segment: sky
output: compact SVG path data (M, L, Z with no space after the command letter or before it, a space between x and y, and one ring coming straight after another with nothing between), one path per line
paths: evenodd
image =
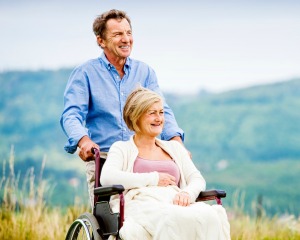
M165 91L180 93L197 93L202 89L214 92L219 92L261 84L266 84L300 77L300 0L253 0L249 1L241 0L216 0L212 1L196 0L153 0L149 1L133 0L54 0L50 1L30 0L0 0L0 71L20 70L58 69L66 67L72 68L92 58L96 58L103 52L97 45L92 30L92 24L95 18L103 12L114 8L126 11L132 21L134 44L131 57L145 62L154 69L159 80L160 87Z

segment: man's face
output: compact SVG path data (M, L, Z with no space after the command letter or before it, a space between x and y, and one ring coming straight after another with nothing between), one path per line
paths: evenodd
M106 39L102 39L99 37L97 37L97 40L103 49L108 59L120 59L128 57L130 54L132 49L133 41L132 33L130 25L127 20L124 18L120 20L118 19L111 19L107 21L106 30Z

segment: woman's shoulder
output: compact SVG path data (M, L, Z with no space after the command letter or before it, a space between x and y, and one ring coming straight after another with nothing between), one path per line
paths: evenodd
M163 146L174 149L175 150L179 150L184 147L183 146L183 145L177 141L175 140L169 140L169 141L157 139L158 144L160 144L163 148Z
M127 150L133 151L131 150L136 148L136 147L133 142L132 137L128 140L124 141L125 140L120 140L115 142L111 145L110 149L120 149L124 151L126 150L129 151Z
M158 139L157 137L156 141L162 144L171 145L179 146L178 145L178 144L180 145L182 144L175 140L166 140Z
M111 146L111 148L120 147L128 147L130 144L130 140L124 141L120 141L122 140L114 142Z

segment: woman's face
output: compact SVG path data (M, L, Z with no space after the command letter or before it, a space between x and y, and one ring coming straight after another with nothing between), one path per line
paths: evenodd
M164 123L164 112L163 105L161 101L154 103L141 117L137 123L137 124L140 129L139 133L145 135L149 136L154 137L158 136L162 131Z

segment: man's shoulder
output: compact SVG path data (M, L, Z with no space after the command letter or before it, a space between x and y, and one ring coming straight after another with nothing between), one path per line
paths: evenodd
M134 67L140 67L147 68L151 68L148 64L140 60L135 59L130 57L129 59L128 57L129 62L129 66L130 65Z
M85 70L89 69L90 68L94 68L95 66L99 66L100 63L99 58L93 58L95 59L90 59L86 61L75 67L75 69L84 71Z

